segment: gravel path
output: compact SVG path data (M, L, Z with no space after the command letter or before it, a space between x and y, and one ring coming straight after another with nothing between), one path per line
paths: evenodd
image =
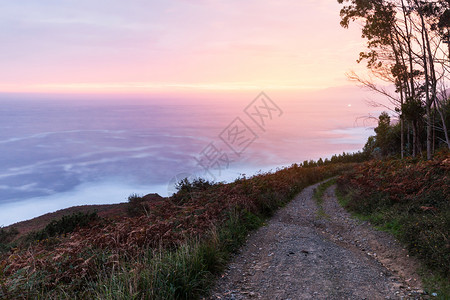
M420 280L415 270L416 262L408 256L406 251L388 234L374 230L368 223L355 220L338 204L334 192L334 185L325 192L323 207L326 216L317 214L318 208L312 196L317 184L305 189L285 207L277 212L273 218L266 225L250 235L245 245L231 262L225 273L219 280L209 299L375 299L426 299L421 288Z

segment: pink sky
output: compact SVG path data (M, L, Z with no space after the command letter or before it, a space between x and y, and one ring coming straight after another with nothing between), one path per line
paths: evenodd
M108 203L124 201L131 192L167 192L168 180L180 172L190 172L196 155L218 136L231 120L244 115L244 109L262 90L282 108L283 116L275 120L267 132L258 131L259 138L229 170L229 178L236 178L241 172L254 173L261 167L274 167L361 149L369 136L374 123L361 118L370 114L378 116L382 109L368 106L364 101L376 96L355 87L344 74L352 70L365 75L365 65L357 65L356 59L365 46L358 25L344 30L339 24L340 5L334 0L72 0L0 0L0 106L3 110L3 137L4 155L11 166L0 174L9 181L0 182L0 187L21 189L48 188L47 180L40 185L41 174L56 174L45 170L59 170L60 160L64 162L61 179L69 178L72 186L62 193L55 189L48 197L27 199L10 209L1 208L0 225L30 217L24 212L43 213L58 208L79 204L80 198L99 201L102 194ZM148 104L146 110L134 112L137 106L130 105L133 116L120 110L133 102ZM126 141L123 155L109 154L122 141ZM144 150L127 154L134 143L142 143ZM90 138L93 132L106 131L103 139ZM136 169L124 169L120 165L131 160ZM24 178L14 177L19 169L27 171ZM123 184L134 174L138 183ZM54 134L62 138L49 141L45 138ZM79 161L72 157L72 151L80 152ZM108 130L123 131L123 135L110 134ZM124 173L118 185L114 175ZM142 187L140 180L149 180L149 186ZM151 152L147 147L153 147L162 151ZM160 116L160 105L167 113ZM28 178L37 174L36 182ZM104 118L91 114L98 111ZM85 108L93 104L93 111ZM38 208L32 210L30 202Z
M127 93L144 93L181 94L186 91L255 90L283 90L320 89L350 84L344 74L350 70L365 70L355 62L358 54L363 48L363 41L356 26L347 31L339 26L339 4L334 0L220 1L216 0L132 1L104 0L53 1L47 0L25 1L0 1L0 66L0 92Z

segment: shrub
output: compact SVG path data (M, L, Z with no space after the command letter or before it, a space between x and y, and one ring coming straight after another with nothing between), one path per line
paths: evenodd
M191 181L187 178L184 179L177 183L176 186L177 193L172 196L172 201L177 204L181 205L192 200L196 195L202 192L207 190L216 184L212 182L202 178L197 178Z
M351 211L369 219L372 223L396 235L406 246L411 252L421 259L432 270L446 278L450 278L450 242L448 238L450 234L450 189L449 160L448 155L437 156L434 161L404 160L371 161L362 165L354 171L339 178L338 183L338 191L350 196L345 206Z
M74 213L71 215L67 215L58 220L53 220L43 229L39 231L28 234L24 241L29 242L38 240L42 240L57 236L63 234L71 233L78 228L87 227L90 223L98 218L97 212L89 213Z
M149 210L149 206L148 205L142 197L136 194L133 194L128 197L127 214L132 217L134 216L138 216L146 214L148 214Z
M0 254L7 252L12 248L12 245L10 244L13 240L18 234L20 232L14 227L12 227L8 229L6 228L0 228Z
M6 228L0 228L0 244L5 244L10 243L19 232L15 227L12 227L8 229Z

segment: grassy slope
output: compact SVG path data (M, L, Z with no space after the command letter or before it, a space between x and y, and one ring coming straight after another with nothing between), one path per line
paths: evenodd
M279 207L285 204L306 186L338 174L352 165L336 164L322 167L304 168L295 165L272 174L262 174L249 178L241 178L230 184L214 184L186 185L175 197L150 204L147 215L116 220L103 219L66 236L55 237L34 243L31 247L16 249L4 256L0 262L0 296L4 298L55 298L150 299L180 299L197 298L206 292L212 278L221 271L230 255L245 239L249 231L256 228Z
M97 212L100 217L105 217L110 218L121 217L126 215L126 211L127 203L121 203L117 204L93 205L84 205L71 207L64 209L59 210L54 212L45 214L41 216L28 220L19 222L5 227L6 230L13 228L17 229L19 232L18 236L15 238L19 238L24 235L32 231L37 231L42 229L49 223L53 220L58 219L64 216L70 215L76 213L82 213Z
M359 217L370 221L381 229L392 233L407 246L411 252L422 260L427 269L433 272L425 271L425 281L430 289L440 289L438 294L443 297L450 297L450 169L450 155L443 153L431 161L398 160L380 161L372 161L364 164L338 179L338 192L341 204Z

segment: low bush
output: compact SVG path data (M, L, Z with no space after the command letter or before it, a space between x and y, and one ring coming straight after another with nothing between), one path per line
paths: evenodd
M211 187L219 185L205 179L201 178L196 178L191 181L187 178L186 178L177 183L175 187L177 191L171 198L176 204L181 205L191 200L199 194L211 188Z
M0 228L0 253L2 253L6 252L10 250L12 246L10 244L13 240L19 233L19 231L14 227L10 227L12 228Z
M9 243L18 235L19 231L14 227L10 227L12 228L0 228L0 242L1 244L5 244Z
M127 214L132 217L148 214L149 210L149 206L142 197L136 194L133 194L128 197Z
M11 243L15 237L19 234L19 231L14 227L10 227L12 228L0 228L0 254L3 253L7 252L14 246Z
M57 220L53 220L45 226L45 228L39 231L29 233L24 240L28 242L37 241L48 239L60 235L67 234L72 232L76 229L86 227L93 221L98 219L98 216L96 212L88 213L84 213L80 212L78 213L74 213L71 215L67 215Z

